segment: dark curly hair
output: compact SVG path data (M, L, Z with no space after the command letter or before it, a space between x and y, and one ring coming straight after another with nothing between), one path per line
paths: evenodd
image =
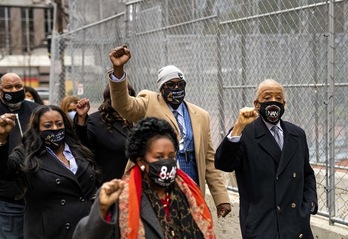
M110 89L109 84L107 84L104 90L103 95L104 102L100 105L98 109L100 112L101 121L105 124L107 125L107 129L111 130L113 125L115 121L120 120L124 120L125 124L126 127L131 128L133 124L129 121L125 119L123 119L120 115L111 105L111 100ZM130 96L136 96L136 92L135 91L129 83L128 86L128 91Z
M158 118L153 117L149 117L141 120L133 127L128 136L126 144L126 155L132 162L136 163L137 158L144 158L149 146L154 139L164 138L168 138L173 144L176 151L178 150L179 145L176 133L170 124L166 121Z

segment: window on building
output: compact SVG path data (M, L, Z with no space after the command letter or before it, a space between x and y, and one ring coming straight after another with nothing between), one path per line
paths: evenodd
M22 52L30 52L32 47L34 46L34 28L33 9L31 8L22 8L21 11L21 20L23 33L22 36Z
M10 25L11 27L10 20L10 12L8 8L6 7L0 7L0 47L1 53L8 52L10 51L10 45L9 47L10 39Z
M53 13L53 8L47 8L49 9L45 9L45 32L46 36L51 34L53 29L53 19L54 21L53 16L54 16Z

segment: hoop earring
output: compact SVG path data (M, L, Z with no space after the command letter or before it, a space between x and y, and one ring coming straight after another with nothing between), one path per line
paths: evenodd
M144 171L145 170L145 166L143 165L140 166L141 171Z

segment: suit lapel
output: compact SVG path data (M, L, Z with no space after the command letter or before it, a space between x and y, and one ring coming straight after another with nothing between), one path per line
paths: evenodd
M73 173L60 162L59 163L59 159L56 158L49 153L47 152L42 161L42 169L53 173L61 176L69 178L74 181L77 182L77 179Z
M75 157L76 162L78 166L77 173L76 171L76 176L77 178L82 174L88 169L89 163L88 164L87 160L80 160L79 157Z
M180 130L177 122L174 116L172 111L171 111L169 107L163 98L161 94L160 93L159 98L160 110L162 111L166 118L165 118L172 126L175 130L177 135L178 135L178 140L180 137Z
M113 128L126 137L127 137L127 133L126 132L123 128L123 124L119 124L119 122L114 122L112 126L112 128Z
M261 147L272 157L277 164L279 163L279 159L281 158L282 152L278 146L274 138L263 121L261 117L260 117L255 121L254 130L254 134L257 141L260 146Z
M42 169L53 173L70 179L75 182L79 185L78 179L82 173L83 174L87 169L89 164L86 160L79 160L79 157L74 155L78 168L76 174L76 175L67 168L56 158L49 153L47 152L42 162Z
M153 208L148 199L144 194L141 199L141 216L142 220L147 222L148 225L152 227L154 231L158 234L159 238L164 238L163 232L159 222L154 212Z
M279 148L276 143L274 138L260 117L259 117L255 123L255 137L259 144L268 154L272 156L272 157L278 165L277 170L277 175L281 174L297 150L298 148L298 134L285 126L285 124L281 121L281 126L283 130L284 140L284 146L282 152Z
M187 103L185 102L187 107L191 122L193 138L194 142L194 146L196 158L196 163L199 164L198 160L197 160L200 147L200 143L201 143L198 139L202 138L201 137L201 131L200 127L195 127L196 125L200 125L200 116L195 110L190 107L189 103Z
M277 171L277 175L280 175L294 155L298 148L298 142L297 137L298 139L298 135L296 132L289 130L288 132L288 130L284 124L280 125L282 126L284 137L284 144L283 151Z

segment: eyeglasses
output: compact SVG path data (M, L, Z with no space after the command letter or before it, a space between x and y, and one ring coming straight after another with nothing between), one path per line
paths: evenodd
M169 89L173 89L172 90L176 88L176 86L180 89L184 88L186 86L186 82L182 80L182 81L173 82L175 81L169 81L165 83L164 82L164 87Z

